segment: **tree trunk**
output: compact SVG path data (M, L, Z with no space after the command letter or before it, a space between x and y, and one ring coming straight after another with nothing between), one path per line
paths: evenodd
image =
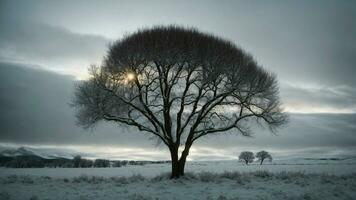
M245 160L246 165L248 165L248 160Z
M184 171L185 163L185 159L183 160L179 160L179 176L184 176Z
M171 179L176 179L182 176L184 176L184 171L187 157L189 154L189 150L191 145L187 146L186 146L179 160L178 157L178 147L170 149L171 154L172 168Z
M262 165L262 164L264 160L265 159L261 159L260 165Z
M174 148L170 148L171 158L172 171L171 174L171 179L175 178L179 178L180 176L180 172L179 168L180 168L178 156L178 148L172 147Z
M187 151L183 151L182 155L179 161L179 172L180 176L184 176L184 168L185 170L186 159L189 153L188 154L189 148Z

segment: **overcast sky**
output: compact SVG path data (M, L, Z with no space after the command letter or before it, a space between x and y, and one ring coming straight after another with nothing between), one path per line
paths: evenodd
M180 1L6 1L0 1L0 146L19 146L23 145L38 148L70 149L110 157L144 159L169 159L168 153L163 146L155 147L155 141L147 140L148 136L131 129L124 128L114 124L101 124L93 131L86 131L75 125L74 112L68 105L73 94L73 88L78 80L87 78L87 69L90 64L100 64L109 44L114 41L141 28L165 24L175 24L198 29L228 39L247 51L265 68L277 74L284 108L291 114L290 123L275 136L265 130L256 129L253 139L232 135L223 135L205 139L196 144L190 155L191 159L232 159L242 150L269 150L280 156L290 154L304 156L314 156L325 157L339 154L348 155L356 154L356 22L356 3L352 1Z

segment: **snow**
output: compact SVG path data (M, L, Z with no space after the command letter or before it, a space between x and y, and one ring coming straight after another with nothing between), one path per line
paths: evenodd
M293 172L318 173L326 173L338 175L353 173L356 173L356 163L341 163L335 162L323 163L308 161L302 164L299 161L296 165L290 162L284 161L280 163L267 163L262 165L256 164L245 165L236 161L202 161L198 162L188 162L186 168L186 172L200 172L205 171L221 173L225 171L232 171L247 172L262 171L266 170L272 172L290 171ZM136 165L118 168L31 168L27 169L15 168L2 168L0 171L0 177L4 177L15 174L18 175L45 176L49 176L55 178L70 178L83 175L106 177L119 176L131 176L137 174L141 174L147 177L153 177L161 174L170 172L171 168L170 164L149 164L141 166Z
M356 164L354 160L342 161L330 161L308 160L295 162L283 160L264 165L253 164L248 166L232 161L189 162L186 167L187 171L185 178L171 181L168 177L170 169L170 164L150 164L142 166L130 166L118 168L88 168L82 169L62 168L20 169L0 168L0 199L87 199L153 199L185 199L207 199L211 200L242 199L354 199L356 195Z

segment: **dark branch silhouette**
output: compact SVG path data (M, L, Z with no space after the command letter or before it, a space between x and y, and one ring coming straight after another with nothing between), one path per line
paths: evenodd
M190 148L196 140L204 136L217 134L222 132L231 131L247 136L251 134L246 122L253 120L268 127L273 131L286 122L286 115L282 112L278 95L278 85L275 75L268 72L258 65L251 56L230 42L208 34L202 33L194 29L189 29L173 26L164 27L159 26L151 29L140 30L135 33L115 42L111 45L102 65L91 67L91 78L85 81L78 86L73 104L77 109L77 116L79 124L84 127L90 127L100 120L116 122L135 127L156 137L170 149L172 164L172 179L184 175L184 167ZM179 147L183 150L179 157L178 153Z

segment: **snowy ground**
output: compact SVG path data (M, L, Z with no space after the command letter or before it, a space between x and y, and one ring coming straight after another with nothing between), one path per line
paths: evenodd
M14 169L0 168L0 199L79 199L83 200L88 199L153 199L182 199L186 200L193 199L223 200L228 199L356 199L356 164L352 162L309 161L302 163L278 162L268 165L254 165L246 166L234 161L226 161L222 162L189 162L187 168L188 173L184 179L176 180L169 180L168 175L170 164L156 164L141 166L131 166L119 168L91 169L50 168L34 169Z

